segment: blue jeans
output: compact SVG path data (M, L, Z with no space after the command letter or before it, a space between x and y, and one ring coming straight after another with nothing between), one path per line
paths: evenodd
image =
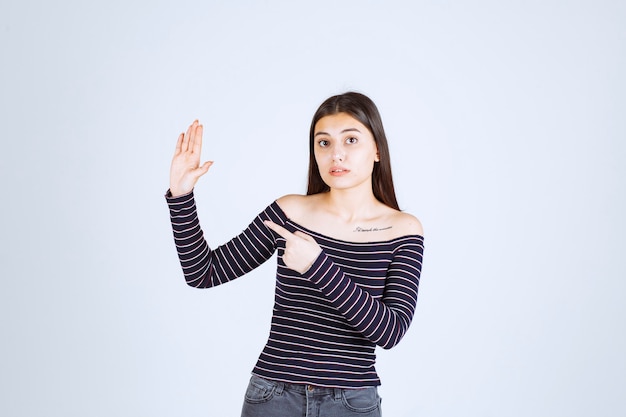
M381 417L381 399L378 394L376 386L359 389L349 389L327 388L308 385L298 385L271 381L252 375L245 396L241 417L377 417Z

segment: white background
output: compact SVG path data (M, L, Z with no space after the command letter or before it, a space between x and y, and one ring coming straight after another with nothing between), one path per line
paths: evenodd
M353 89L371 96L381 111L390 142L396 187L401 207L423 220L427 246L415 322L399 347L378 353L385 416L626 416L626 325L625 200L626 116L626 3L619 1L315 1L33 1L3 0L0 6L0 178L2 182L0 275L3 283L0 295L0 414L6 416L238 416L249 374L266 339L273 299L273 260L237 282L207 291L185 286L173 245L164 196L175 139L195 117L205 124L205 158L217 161L196 189L202 224L214 247L240 232L254 216L281 194L305 192L308 125L315 109L327 96Z

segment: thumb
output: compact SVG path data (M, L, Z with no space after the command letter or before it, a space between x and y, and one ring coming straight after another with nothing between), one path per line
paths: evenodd
M198 168L197 169L199 176L206 174L211 166L213 165L214 161L208 161Z

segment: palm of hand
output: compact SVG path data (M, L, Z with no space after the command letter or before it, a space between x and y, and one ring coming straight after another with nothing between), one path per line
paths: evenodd
M206 162L200 166L200 158L202 146L202 139L203 127L196 119L189 127L186 133L181 133L178 138L174 155L172 161L170 172L170 191L173 196L183 195L192 191L196 183L201 176L205 174L213 163L212 161Z

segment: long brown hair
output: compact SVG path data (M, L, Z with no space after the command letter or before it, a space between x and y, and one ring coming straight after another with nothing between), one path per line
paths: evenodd
M372 174L372 190L376 199L390 207L399 210L393 183L388 145L380 114L375 104L369 97L357 92L347 92L343 94L333 96L324 101L314 114L310 128L310 149L307 195L329 191L329 186L322 180L314 153L314 132L316 123L323 117L340 113L346 113L367 127L372 134L377 147L380 161L375 163Z

